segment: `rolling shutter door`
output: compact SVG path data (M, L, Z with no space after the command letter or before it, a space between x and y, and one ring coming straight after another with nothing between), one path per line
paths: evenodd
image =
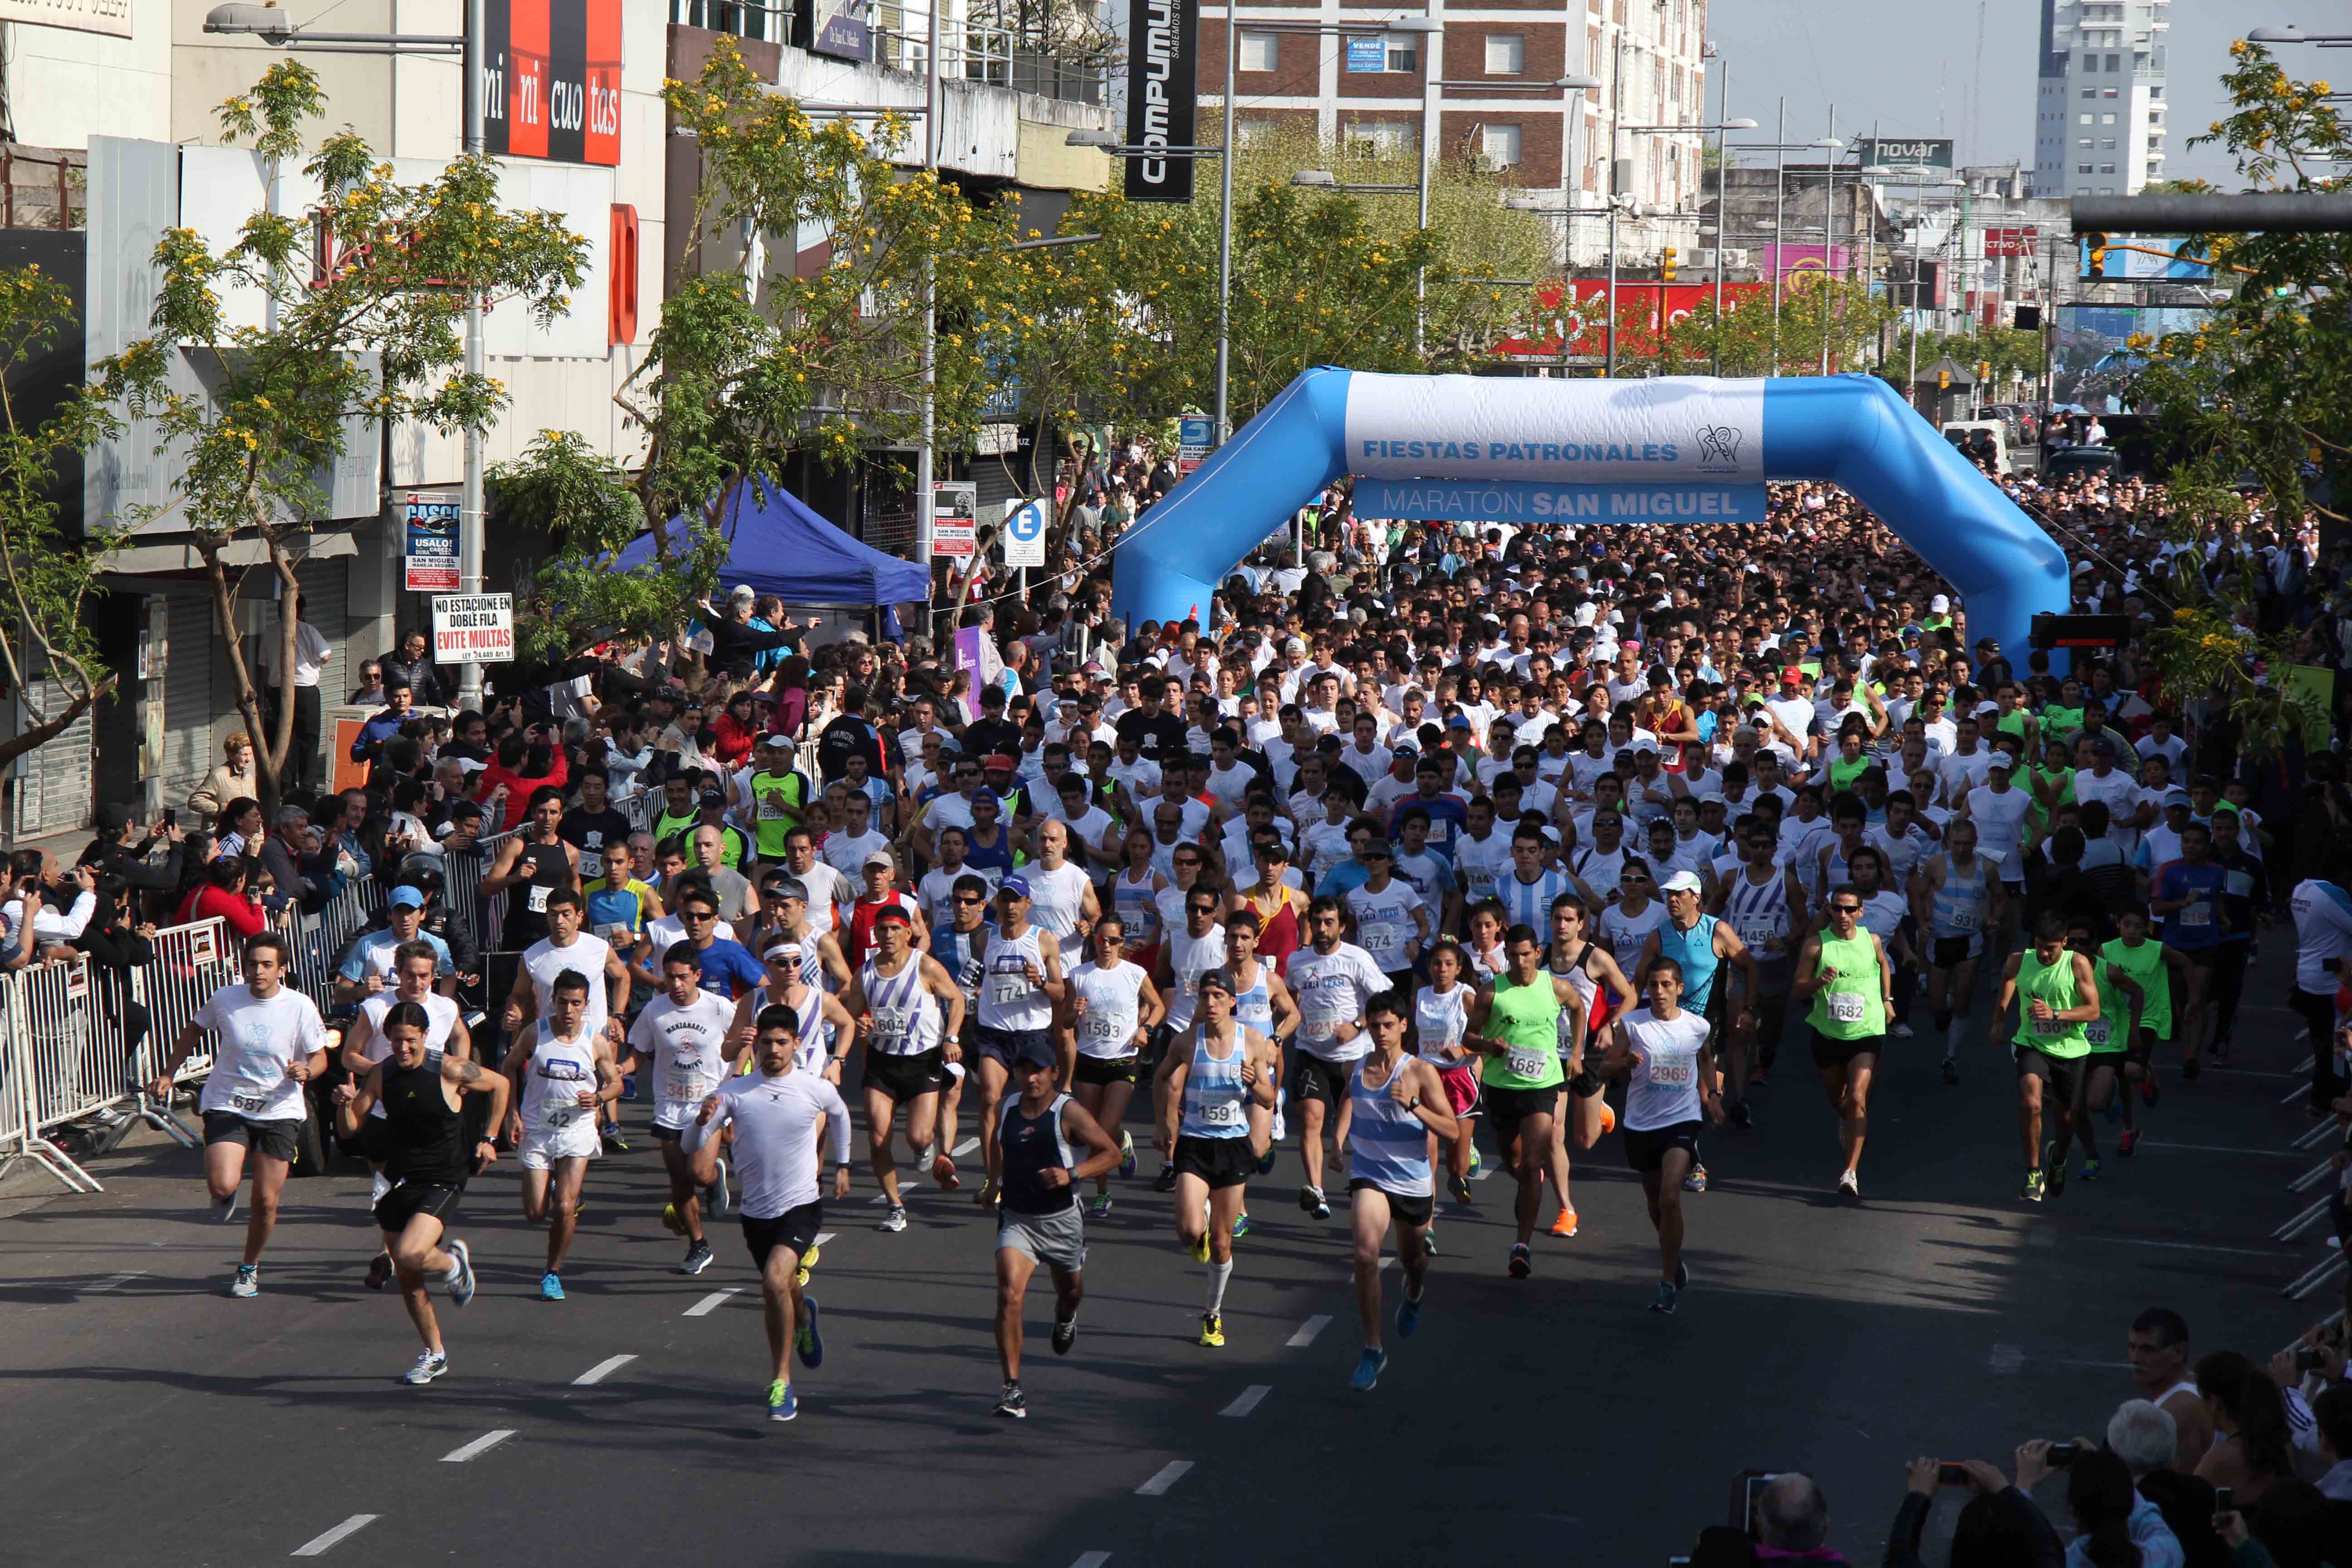
M18 835L26 837L70 832L89 825L92 805L94 721L92 714L86 710L61 734L23 757L19 764ZM45 679L32 682L26 722L35 722L30 710L37 702L41 713L59 712L71 700L64 684Z
M175 595L165 600L165 632L171 648L164 679L165 734L159 795L163 806L181 806L219 758L215 742L214 672L216 661L224 664L210 595ZM229 687L223 686L224 708Z

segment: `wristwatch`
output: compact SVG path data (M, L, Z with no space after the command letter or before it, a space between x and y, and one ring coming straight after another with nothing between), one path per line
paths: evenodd
M1408 1111L1415 1111L1421 1107L1422 1100L1417 1092L1411 1096L1406 1103Z

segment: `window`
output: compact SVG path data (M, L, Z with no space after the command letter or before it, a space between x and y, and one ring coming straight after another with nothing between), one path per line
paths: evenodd
M2077 174L2088 175L2094 173L2094 165L2087 163L2076 164Z
M2116 171L2116 166L2112 163L2104 163L2100 165L2099 172L2105 174L2114 174Z
M2152 85L2149 89L2149 96L2152 100L2161 100L2165 98L2166 90L2164 85Z
M2078 142L2079 148L2085 151L2092 149L2094 143L2092 138L2081 138Z
M2102 117L2101 124L2111 126L2116 123L2116 115L2111 111Z
M1413 155L1417 149L1419 127L1415 122L1404 121L1353 121L1345 127L1345 137L1349 152L1379 157L1391 158Z
M1480 154L1489 168L1508 168L1517 166L1521 160L1521 127L1516 124L1488 124L1480 127Z
M1523 35L1507 35L1496 34L1487 36L1485 41L1485 70L1487 75L1520 75L1525 68L1525 39Z
M2091 126L2095 121L2095 116L2087 111L2081 114L2079 123L2084 126Z
M2090 100L2095 100L2099 95L2099 89L2095 88L2084 88L2081 92L2082 99Z
M2102 141L2101 145L2104 150L2111 152L2115 151L2116 147L2116 138L2106 138Z
M2105 69L2108 74L2116 74L2121 69L2120 58L2117 54L2107 54L2105 58Z
M1272 72L1278 67L1278 35L1271 32L1244 31L1239 33L1239 53L1236 63L1237 69L1245 72Z
M1386 37L1387 60L1387 70L1391 72L1413 73L1418 70L1418 37L1411 34L1391 34Z
M1242 147L1262 147L1274 139L1274 121L1270 120L1238 120L1234 122L1234 141Z

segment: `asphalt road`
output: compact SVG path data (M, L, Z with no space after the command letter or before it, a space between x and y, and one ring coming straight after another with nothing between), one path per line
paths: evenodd
M0 1461L11 1495L5 1560L45 1563L247 1564L303 1551L347 1564L761 1561L841 1564L1411 1563L1482 1552L1502 1561L1658 1563L1716 1518L1741 1466L1809 1468L1829 1491L1840 1548L1874 1563L1913 1453L2000 1459L2026 1436L2095 1433L2130 1387L2121 1348L2128 1319L2159 1301L2187 1313L2196 1346L2268 1354L2325 1305L2282 1300L2279 1288L2323 1256L2316 1236L2275 1245L2269 1232L2305 1203L2285 1185L2324 1155L2289 1148L2312 1124L2282 1097L2305 1048L2284 1009L2250 1012L2231 1066L2184 1089L2168 1068L2138 1156L2038 1207L2021 1203L2011 1071L1979 1032L1959 1087L1942 1086L1924 1040L1884 1064L1859 1206L1835 1199L1835 1126L1797 1050L1758 1100L1757 1129L1706 1140L1713 1190L1689 1200L1691 1288L1673 1319L1649 1314L1654 1243L1615 1138L1578 1163L1579 1237L1538 1239L1535 1278L1507 1279L1508 1179L1482 1181L1474 1209L1444 1208L1425 1320L1369 1395L1348 1387L1358 1350L1343 1211L1318 1224L1296 1208L1296 1152L1252 1186L1255 1233L1239 1244L1221 1352L1195 1344L1202 1271L1173 1245L1171 1202L1138 1178L1090 1233L1089 1292L1072 1355L1045 1350L1051 1292L1033 1288L1026 1423L993 1417L992 1226L969 1196L918 1188L906 1234L879 1234L870 1177L830 1210L818 1278L828 1358L797 1377L799 1421L768 1425L756 1281L730 1218L712 1229L719 1261L697 1279L670 1273L680 1246L657 1222L664 1187L650 1138L593 1169L562 1304L537 1300L541 1238L523 1223L511 1162L474 1183L458 1216L483 1284L470 1309L441 1309L453 1369L425 1390L397 1382L418 1348L395 1298L359 1288L373 1244L363 1174L294 1182L254 1300L225 1295L243 1229L209 1221L194 1154L152 1142L100 1162L103 1194L50 1197L21 1169L0 1190ZM2259 968L2275 997L2287 956L2275 940Z

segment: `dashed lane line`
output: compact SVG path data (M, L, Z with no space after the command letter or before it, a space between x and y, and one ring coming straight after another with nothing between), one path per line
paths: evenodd
M1136 1489L1135 1495L1149 1497L1162 1496L1172 1489L1195 1465L1191 1460L1175 1460L1169 1463Z
M1251 1385L1219 1413L1222 1416L1239 1418L1251 1415L1272 1391L1271 1385Z
M516 1434L514 1429L496 1429L467 1443L442 1457L442 1463L462 1463L469 1461L500 1444Z
M1286 1348L1304 1348L1309 1346L1319 1334L1332 1321L1331 1316L1319 1314L1309 1317L1286 1342Z
M637 1358L634 1353L625 1353L613 1356L598 1363L573 1380L573 1386L591 1386L602 1383L608 1375Z
M740 1293L740 1288L727 1288L707 1294L681 1314L688 1318L707 1316L722 1305L733 1295Z
M314 1557L322 1555L337 1544L375 1521L380 1516L369 1513L353 1515L295 1550L290 1555L297 1557Z

